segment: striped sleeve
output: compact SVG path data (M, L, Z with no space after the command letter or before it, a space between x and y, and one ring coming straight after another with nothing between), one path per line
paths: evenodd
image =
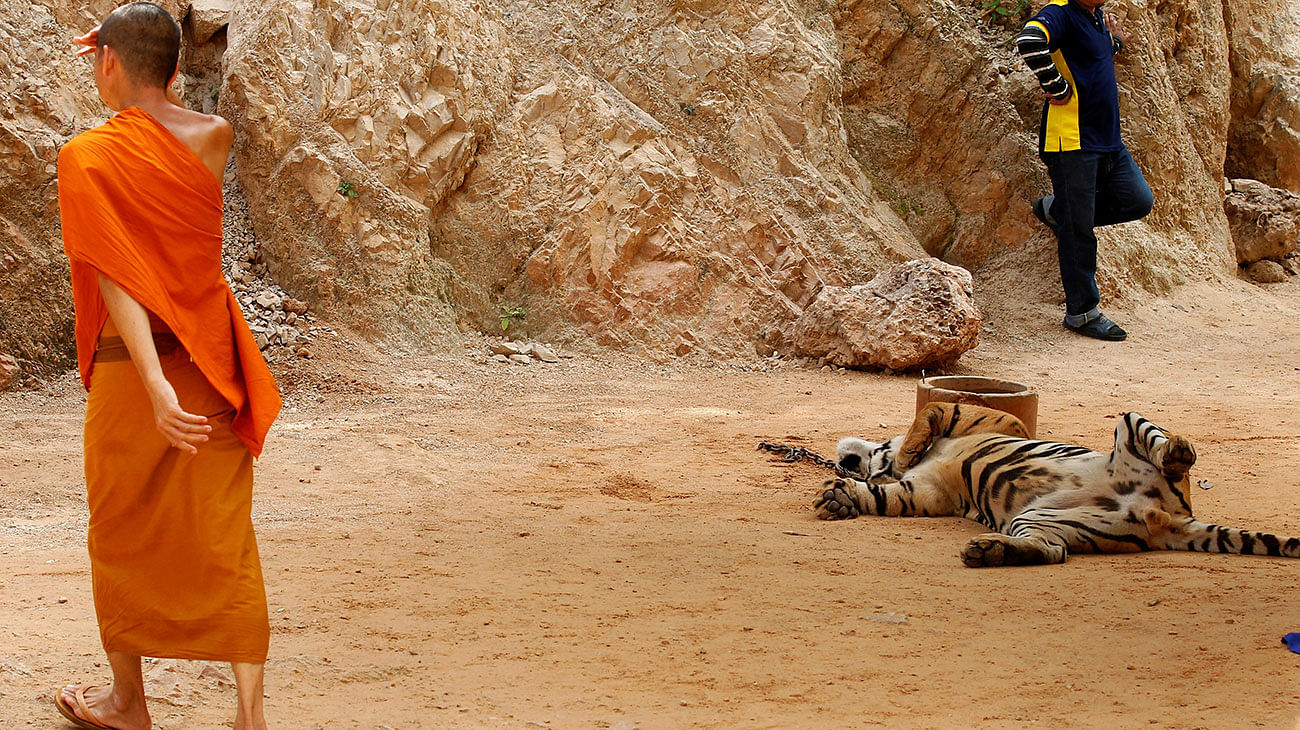
M1031 20L1016 38L1017 50L1028 66L1033 71L1045 93L1058 100L1068 99L1070 94L1069 84L1056 67L1052 60L1048 33L1040 23Z

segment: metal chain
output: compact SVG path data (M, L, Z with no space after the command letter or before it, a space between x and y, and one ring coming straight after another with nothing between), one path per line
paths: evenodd
M838 465L836 461L824 457L802 446L795 446L764 441L758 445L757 450L770 452L780 455L783 462L792 463L803 461L807 461L817 466L832 470L840 477L861 479L860 475L849 472Z

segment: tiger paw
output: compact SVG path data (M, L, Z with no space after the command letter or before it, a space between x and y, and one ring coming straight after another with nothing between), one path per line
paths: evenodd
M853 519L861 514L852 497L851 486L849 482L843 479L832 479L825 482L823 491L818 497L814 505L819 519L828 520Z
M995 567L1005 565L1008 549L1005 536L994 534L986 534L972 538L961 553L963 563L968 567Z
M1191 442L1183 436L1171 436L1165 447L1161 468L1166 477L1172 479L1179 479L1186 475L1196 460L1196 452Z

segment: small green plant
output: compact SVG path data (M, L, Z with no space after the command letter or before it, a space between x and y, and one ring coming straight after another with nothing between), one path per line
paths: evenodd
M696 111L696 105L688 104L682 106L681 109L684 114L689 116L693 116Z
M336 192L343 197L350 200L358 197L358 193L353 183L342 179L336 189Z
M1029 0L980 0L981 19L987 20L990 25L999 25L1005 28L1013 29L1020 25L1028 18L1031 7Z
M515 321L524 319L527 310L522 306L515 307L503 307L500 312L500 324L502 332L506 332Z

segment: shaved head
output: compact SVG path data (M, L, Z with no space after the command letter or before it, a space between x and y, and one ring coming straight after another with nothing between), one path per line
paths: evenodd
M152 87L166 87L176 70L179 57L181 29L169 13L157 5L147 2L135 2L117 8L103 21L98 34L97 51L108 45L116 52L127 74L137 83Z

